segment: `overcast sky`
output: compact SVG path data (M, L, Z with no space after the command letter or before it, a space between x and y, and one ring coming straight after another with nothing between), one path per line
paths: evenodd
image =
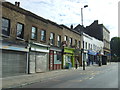
M111 38L117 36L118 36L118 3L120 0L5 0L13 3L16 1L20 1L20 7L21 7L34 13L46 19L48 19L59 24L63 24L68 26L69 28L72 23L74 26L74 27L79 24L81 24L81 8L85 7L84 6L84 5L88 5L88 7L83 9L83 22L84 26L88 26L94 22L94 20L98 20L99 22L99 24L104 24L104 25L110 32L110 36Z

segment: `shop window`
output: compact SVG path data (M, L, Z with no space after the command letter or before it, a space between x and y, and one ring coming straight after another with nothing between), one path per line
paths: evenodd
M62 57L60 52L57 52L57 60L60 61L62 60Z
M20 23L17 23L17 37L23 39L24 33L24 25Z
M37 28L36 27L32 27L31 38L32 39L37 39Z
M6 36L9 36L10 34L10 20L5 18L2 18L2 34Z

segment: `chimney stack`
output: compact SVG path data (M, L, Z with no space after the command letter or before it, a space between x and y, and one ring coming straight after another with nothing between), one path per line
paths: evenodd
M17 6L17 2L15 2L15 6Z
M20 2L18 2L18 8L20 6Z
M71 25L71 29L73 29L73 25Z
M98 24L98 20L94 20L94 23Z
M14 5L19 7L20 6L20 2L15 1L17 2L14 3L16 4Z

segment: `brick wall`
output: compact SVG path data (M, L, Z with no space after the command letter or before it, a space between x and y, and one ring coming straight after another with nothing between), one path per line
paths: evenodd
M25 41L29 41L29 40L39 43L45 44L49 44L50 33L52 32L55 33L55 46L57 46L57 35L60 35L61 37L61 43L64 39L64 35L68 35L67 36L72 38L73 40L73 45L75 44L75 40L76 38L78 44L78 41L81 41L80 35L72 31L70 31L70 30L62 27L56 23L53 22L49 20L47 20L30 12L25 10L21 8L19 8L19 7L9 3L5 3L4 5L3 3L2 13L3 11L2 16L9 19L10 19L10 37L6 39L12 40L16 40L16 28L17 22L24 24L24 39ZM33 40L31 40L31 35L32 26L36 27L37 29L37 39ZM40 37L40 30L43 30L41 29L46 30L46 41L44 42L42 41L41 43L40 39L41 35Z
M68 29L64 28L63 31L63 38L65 35L68 36L68 44L69 42L69 38L71 37L73 41L72 45L75 45L75 40L77 40L77 44L78 46L78 42L81 41L81 36L78 34Z
M10 37L7 39L12 40L16 40L16 35L17 31L16 33L16 27L18 26L16 26L18 22L23 24L26 25L25 21L25 17L27 17L23 14L15 11L14 10L3 6L2 9L2 17L9 19L10 19ZM25 34L24 37L26 36Z

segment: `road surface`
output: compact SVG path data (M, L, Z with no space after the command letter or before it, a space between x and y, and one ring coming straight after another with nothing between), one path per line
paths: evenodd
M64 75L57 76L53 78L49 78L49 79L44 81L32 84L23 86L19 88L118 88L118 63L112 63L108 65L104 65L100 67L98 66L92 66L92 68L88 70L87 69L82 71L78 69L79 70L75 70L71 72L66 73L68 74L62 74Z

